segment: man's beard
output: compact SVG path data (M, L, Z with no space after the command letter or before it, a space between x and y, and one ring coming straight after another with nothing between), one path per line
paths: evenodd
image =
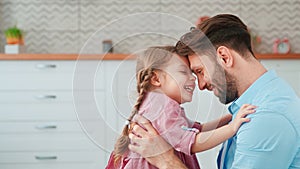
M217 88L216 89L218 92L218 94L216 95L219 99L220 102L224 104L227 104L233 101L237 98L238 98L238 94L236 82L235 78L231 75L225 70L224 70L217 62L215 71L212 77L213 86Z

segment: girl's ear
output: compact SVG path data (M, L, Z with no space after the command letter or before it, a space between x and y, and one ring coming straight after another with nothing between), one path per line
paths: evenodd
M231 50L225 46L221 46L217 48L217 51L218 61L223 67L227 67L228 68L233 66L233 56Z
M150 81L153 86L160 87L161 86L161 82L160 81L158 72L154 71L152 72L152 76L150 80Z

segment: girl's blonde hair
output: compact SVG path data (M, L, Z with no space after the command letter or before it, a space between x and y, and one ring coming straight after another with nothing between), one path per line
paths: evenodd
M130 123L135 115L137 114L142 103L147 93L151 90L151 85L150 81L154 70L159 70L166 66L175 52L176 52L175 46L160 46L156 47L151 47L146 50L140 55L137 56L136 74L138 98L128 119L129 124L124 127L122 133L118 139L115 145L114 150L114 161L115 165L119 165L123 155L128 151L128 146L130 142L128 137L130 130Z

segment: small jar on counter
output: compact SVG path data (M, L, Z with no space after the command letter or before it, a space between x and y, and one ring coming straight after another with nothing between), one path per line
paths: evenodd
M113 51L112 40L103 40L102 44L103 42L103 53L113 53Z

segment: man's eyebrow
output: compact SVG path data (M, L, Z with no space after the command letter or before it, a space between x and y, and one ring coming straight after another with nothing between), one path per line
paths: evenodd
M201 66L192 66L194 67L190 67L190 68L193 73L197 73L195 72L199 70L202 71L203 69L203 67Z

